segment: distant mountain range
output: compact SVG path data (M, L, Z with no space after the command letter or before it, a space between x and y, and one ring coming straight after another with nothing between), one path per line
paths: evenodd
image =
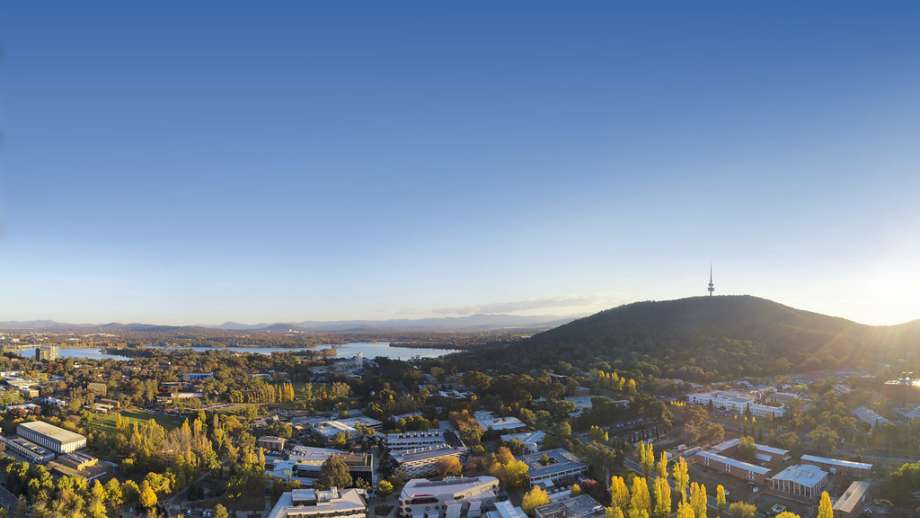
M543 331L569 322L575 317L543 316L527 316L500 314L480 314L460 317L378 320L306 321L299 322L246 324L234 322L226 322L217 326L174 326L136 323L80 324L62 323L50 320L14 321L0 322L0 329L9 330L110 332L213 332L217 330L237 332L292 332L335 334L340 333L420 333L424 332L443 333L530 332Z
M797 309L768 300L750 296L716 296L633 303L581 318L508 346L480 351L484 355L494 355L486 363L512 357L516 363L537 366L551 365L559 361L609 362L612 366L648 361L668 374L688 379L705 380L718 375L748 375L859 366L889 362L913 361L920 357L920 320L892 326L868 326L844 319ZM514 348L514 354L509 356L507 348Z

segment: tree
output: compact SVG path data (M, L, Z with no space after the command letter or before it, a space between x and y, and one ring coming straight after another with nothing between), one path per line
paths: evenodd
M217 504L213 509L213 518L229 518L229 513L226 507L221 504Z
M678 503L676 518L695 518L695 514L693 509L691 505L683 501Z
M818 509L817 518L834 518L833 508L830 497L827 491L823 491L821 495Z
M689 484L689 469L685 459L681 456L675 464L673 470L673 475L676 487L680 494L682 503L687 501L687 487Z
M529 467L523 461L516 459L507 447L500 447L488 467L489 473L499 479L505 488L525 488L529 483Z
M754 462L756 453L756 445L753 437L749 436L743 436L740 440L735 455L739 459L749 462Z
M145 479L140 486L139 499L140 505L145 508L150 509L156 506L158 501L156 493Z
M725 512L727 505L727 501L725 493L725 489L722 484L718 484L716 490L716 500L718 509L720 514Z
M655 480L655 502L654 515L661 517L668 517L671 512L671 494L670 485L665 477L658 476Z
M389 481L384 479L378 483L377 492L379 495L385 497L392 493L394 489L394 485Z
M633 481L630 493L630 510L651 512L651 498L647 484L646 479L643 477L633 477Z
M535 508L548 504L550 500L548 493L539 486L535 486L523 496L522 503L522 509L529 514L532 513Z
M582 489L580 485L577 483L573 483L570 489L570 492L572 496L576 496L582 493Z
M338 455L331 455L321 466L320 476L317 482L317 487L324 489L328 489L333 487L346 488L352 485L352 477L348 466L342 456Z
M124 502L124 497L121 485L117 478L112 478L105 484L106 498L109 508L112 510L114 515L120 509Z
M777 514L775 518L800 518L800 516L794 513L787 511L785 511L778 514Z
M462 470L462 466L459 459L455 456L451 456L440 458L437 464L437 469L441 476L461 475Z
M605 507L605 518L625 518L623 513L621 509L618 507L611 506L613 507Z
M708 499L705 486L701 483L692 483L690 487L690 504L694 511L694 516L697 518L707 518L707 513Z
M668 459L666 451L662 451L660 457L658 464L658 476L667 480L668 476Z
M619 476L614 476L611 480L611 486L610 490L611 494L611 506L622 509L626 507L630 499L629 491L623 478Z
M756 505L738 501L740 502L734 502L729 505L729 515L735 518L754 518L757 511Z

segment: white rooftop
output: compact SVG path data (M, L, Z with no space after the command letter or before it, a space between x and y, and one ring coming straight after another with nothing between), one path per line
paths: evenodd
M805 462L812 462L850 469L872 470L872 464L858 462L810 455L802 455L801 460Z
M770 478L777 480L786 480L807 487L815 487L826 477L827 473L816 466L805 464L790 466Z
M764 467L749 463L707 451L700 451L696 455L724 464L757 474L766 475L771 469Z

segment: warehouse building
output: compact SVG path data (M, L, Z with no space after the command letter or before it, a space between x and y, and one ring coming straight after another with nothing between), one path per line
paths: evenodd
M82 435L61 428L42 421L32 421L34 422L22 423L17 426L17 435L59 454L71 453L86 446L86 438Z
M815 466L807 464L790 466L770 478L770 486L772 490L794 496L810 498L817 498L828 479L828 473Z

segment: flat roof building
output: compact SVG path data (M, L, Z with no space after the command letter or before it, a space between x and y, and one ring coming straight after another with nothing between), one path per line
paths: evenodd
M528 465L531 483L535 485L554 482L575 477L587 471L587 465L580 460L576 455L562 448L548 450L524 455L522 460Z
M438 429L428 429L430 430L401 432L395 433L387 433L384 437L384 443L387 449L392 453L421 448L429 448L447 445L444 430Z
M413 479L408 481L401 491L399 498L399 516L403 518L423 517L428 518L475 518L482 515L482 509L484 505L494 502L499 485L498 479L491 476L479 476L477 477L449 477L439 481L432 481L425 479Z
M710 392L697 393L688 395L688 401L693 404L704 405L711 405L715 408L733 412L739 414L743 414L749 410L753 416L762 417L772 416L775 417L782 417L785 413L785 409L782 405L774 406L758 403L756 397L747 393L736 391L714 391Z
M500 435L503 442L509 443L516 440L522 443L528 452L532 453L537 452L542 448L542 445L546 435L544 431L537 431L533 432L524 432Z
M289 492L283 493L266 518L367 518L367 506L362 490L356 489L346 489L340 491L337 487L324 491L309 489L295 489Z
M0 436L0 440L5 446L8 451L13 453L33 464L43 464L54 459L55 455L52 451L29 441L21 437L6 437Z
M822 488L826 485L828 478L828 473L813 465L805 464L796 465L790 466L770 478L770 486L772 490L795 496L810 498L817 498Z
M835 518L855 518L861 515L866 509L870 502L870 492L871 484L867 481L854 481L834 503L833 508Z
M487 411L478 411L474 413L474 418L483 430L505 431L526 428L526 424L516 417L496 417L493 412Z
M257 445L266 450L271 451L282 452L286 443L286 439L279 437L265 435L267 436L262 436L257 439Z
M42 421L35 421L19 424L16 431L18 435L28 440L51 450L58 454L70 453L86 446L86 437L76 433L50 424Z
M703 465L741 479L763 484L770 471L769 468L742 461L709 451L700 451L692 458Z
M466 448L455 448L446 445L405 451L391 456L398 466L396 471L410 477L423 477L437 473L437 465L440 460L445 458L454 457L460 459L466 452Z
M829 468L832 473L859 474L864 474L871 471L873 464L824 457L812 455L801 455L801 461L810 463Z
M605 516L605 511L604 506L599 503L592 497L586 494L580 494L578 495L550 503L536 508L534 512L537 518L578 518L601 517Z

